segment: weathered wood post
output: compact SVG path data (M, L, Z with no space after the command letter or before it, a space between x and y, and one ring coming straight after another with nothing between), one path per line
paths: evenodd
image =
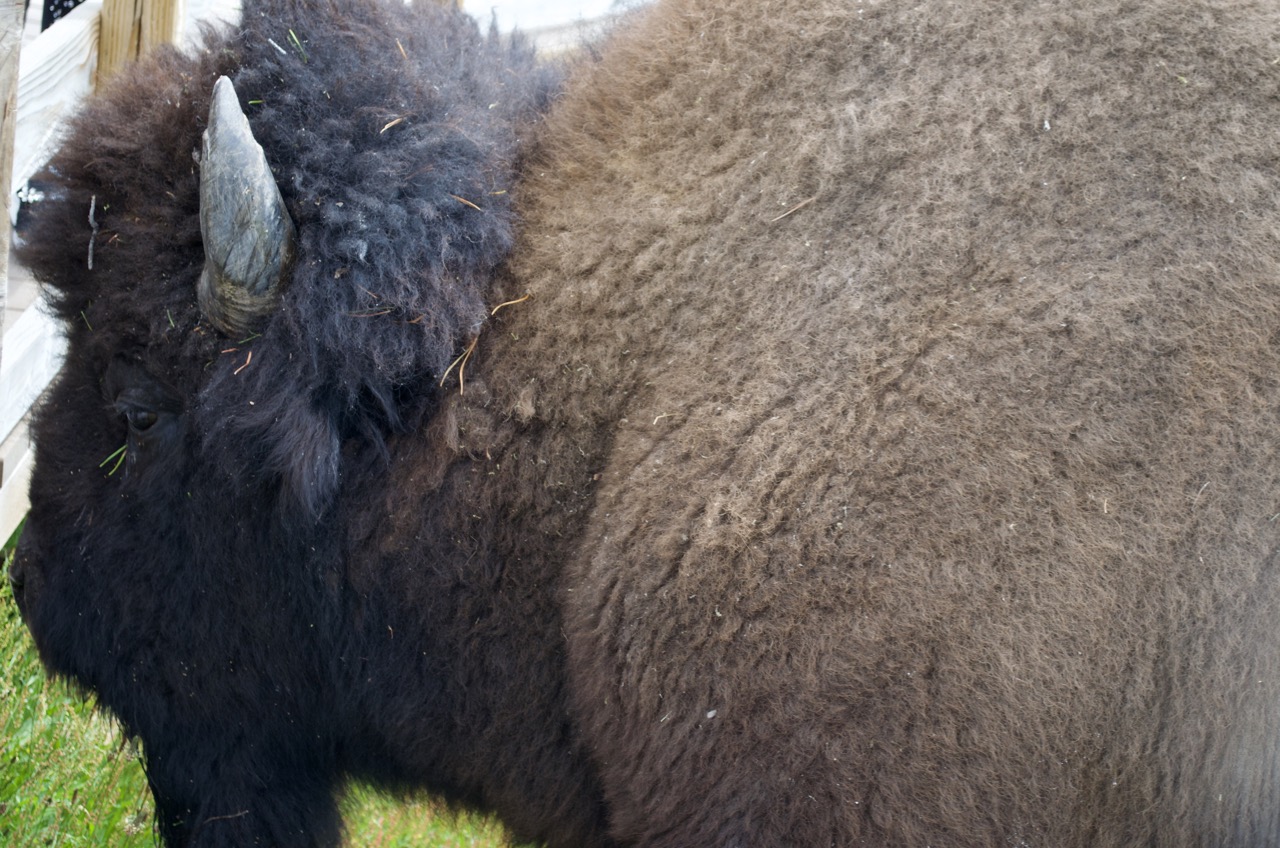
M103 82L128 63L140 57L158 45L177 42L184 19L184 0L103 0L98 61L98 83Z
M10 239L11 205L11 179L14 166L14 137L17 115L17 95L20 51L24 16L24 0L0 0L0 192L3 196L3 213L0 217L0 317L4 314L8 288L8 247Z
M3 198L0 217L0 328L2 328L8 296L9 260L13 196L12 178L15 161L15 131L17 120L17 97L19 70L19 60L25 10L23 0L0 0L0 194ZM11 528L7 526L10 522L5 520L0 543L7 539ZM0 483L4 469L0 465ZM0 488L0 502L4 492Z

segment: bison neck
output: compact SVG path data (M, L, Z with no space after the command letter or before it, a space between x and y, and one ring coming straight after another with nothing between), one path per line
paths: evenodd
M483 409L484 387L467 384L466 397L450 402L425 430L394 444L390 468L383 474L354 476L372 480L365 488L351 492L343 507L350 532L345 606L359 636L339 660L352 705L350 752L361 752L347 767L354 775L383 785L426 786L450 799L497 812L520 839L544 840L550 845L605 846L604 813L592 766L568 717L559 571L588 497L584 486L559 486L546 478L548 464L514 447L515 426L508 421L505 433L488 433L489 447L471 455L460 444L489 420Z

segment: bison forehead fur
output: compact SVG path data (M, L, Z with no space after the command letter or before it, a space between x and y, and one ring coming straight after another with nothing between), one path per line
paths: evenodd
M183 116L137 128L118 96L87 111L56 171L67 187L50 223L31 250L69 325L70 357L39 418L31 523L17 562L22 610L50 668L92 686L143 742L162 829L171 844L334 845L338 828L331 795L351 776L495 809L519 836L559 846L1263 845L1280 843L1280 521L1280 156L1280 8L1246 0L900 2L673 0L636 15L571 75L522 166L520 239L495 280L496 251L424 281L420 240L370 237L350 203L372 191L388 219L423 217L435 252L461 208L433 218L386 189L409 178L369 157L327 193L310 191L327 149L375 135L399 113L372 102L313 147L247 108L255 126L294 157L272 162L301 234L294 280L250 361L198 323L190 152L202 106L187 103L231 59L204 57L198 86L187 63L171 58L128 84ZM416 330L410 305L367 330L309 333L401 291L452 317ZM299 512L290 438L343 471L343 485ZM463 389L425 386L475 331L479 302L505 303L479 335ZM113 189L93 272L80 267L83 209ZM501 132L468 164L473 186L516 149ZM385 46L396 13L379 7L365 33ZM312 94L311 84L284 82L261 105ZM127 437L129 461L116 475L97 464ZM134 140L158 125L175 135L153 149ZM522 93L515 128L540 95ZM475 237L505 249L505 231ZM315 63L324 39L303 42Z

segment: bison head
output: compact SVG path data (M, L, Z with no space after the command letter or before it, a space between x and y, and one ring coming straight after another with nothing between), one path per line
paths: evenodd
M521 132L546 103L555 80L524 45L480 34L472 20L454 8L384 2L310 4L282 1L245 4L244 24L188 55L165 51L123 75L79 115L44 178L56 187L36 211L23 258L42 283L67 336L67 361L35 412L31 511L12 574L21 611L49 668L91 690L143 741L163 832L184 843L208 820L218 820L231 843L298 844L299 832L323 842L338 831L328 792L338 770L331 660L342 614L343 504L364 496L343 475L386 462L386 440L431 413L445 367L484 321L487 284L511 244L510 185ZM244 793L284 793L309 821L250 821L233 818L254 802Z

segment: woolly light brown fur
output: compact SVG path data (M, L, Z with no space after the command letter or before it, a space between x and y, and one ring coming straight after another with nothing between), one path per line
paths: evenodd
M531 292L531 301L499 314L469 371L490 390L455 398L453 412L478 474L492 474L498 529L514 539L542 531L552 559L565 558L562 590L575 714L598 763L615 837L636 845L1263 845L1280 841L1280 692L1277 446L1280 418L1279 18L1274 4L1241 2L686 2L662 5L608 45L554 113L522 190L525 235L504 297ZM553 516L542 527L514 491Z
M497 811L517 834L561 846L1025 846L1096 848L1280 844L1280 213L1280 7L1237 0L963 0L674 0L638 14L577 69L541 129L516 199L523 233L486 303L497 304L466 363L464 392L451 375L418 432L387 434L387 465L357 430L344 436L342 490L319 524L277 510L273 480L224 492L218 455L171 459L196 481L196 505L236 504L228 529L149 531L147 521L120 522L121 553L191 548L191 564L132 558L118 576L164 586L203 655L200 674L151 677L148 663L65 649L64 674L142 680L137 713L179 740L168 750L139 735L201 845L238 844L265 834L282 843L333 845L334 833L295 829L335 815L329 797L344 775L424 787ZM93 570L41 557L34 541L19 560L30 573L24 610L47 660L82 629L78 607L111 633L114 595L74 597ZM72 427L48 416L34 492L67 516L46 546L79 520L61 490ZM206 687L197 725L164 684ZM120 620L168 619L130 590ZM234 698L213 687L227 655L235 658ZM133 488L132 509L145 516L153 494ZM183 782L213 752L203 784ZM104 494L96 527L121 503ZM117 365L125 386L145 378Z

